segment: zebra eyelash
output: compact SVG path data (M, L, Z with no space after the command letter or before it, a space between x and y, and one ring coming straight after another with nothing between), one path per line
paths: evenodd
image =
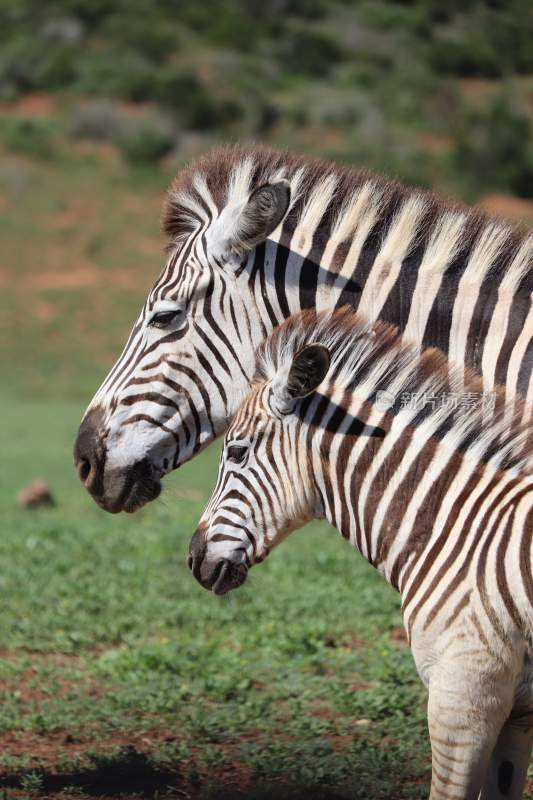
M182 309L169 309L167 310L162 310L153 314L147 323L149 327L164 329L185 313Z
M226 460L231 463L239 465L242 465L244 462L248 453L248 446L241 444L232 444L226 447Z

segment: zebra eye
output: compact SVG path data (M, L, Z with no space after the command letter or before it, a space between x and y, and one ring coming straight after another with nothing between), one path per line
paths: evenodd
M164 328L168 326L181 312L176 309L172 310L157 312L153 315L148 324L152 327L160 328Z
M233 445L227 448L227 460L233 463L240 464L244 462L247 452L247 447L237 445Z

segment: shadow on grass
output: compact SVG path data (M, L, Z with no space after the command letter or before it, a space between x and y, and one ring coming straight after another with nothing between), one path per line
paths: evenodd
M150 800L170 800L177 797L186 800L343 800L342 796L332 791L315 786L297 787L278 785L255 785L239 786L238 777L233 782L226 774L217 779L216 772L203 779L186 780L179 770L157 765L146 755L129 746L113 757L98 759L93 765L72 772L50 772L44 769L36 769L0 774L0 798L17 798L22 790L25 798L82 798L97 797L103 800L119 797L123 800L136 798Z

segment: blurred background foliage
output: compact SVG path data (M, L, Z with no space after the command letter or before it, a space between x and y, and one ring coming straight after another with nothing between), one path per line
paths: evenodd
M1 126L5 146L41 157L50 156L57 139L110 142L134 165L157 162L165 156L178 161L218 139L256 139L367 165L425 185L435 184L472 200L484 192L507 192L529 198L533 193L533 158L531 142L533 67L533 17L529 0L271 0L99 0L1 0L0 5L0 101L10 106L29 94L52 94L57 100L55 125L48 120L22 117Z

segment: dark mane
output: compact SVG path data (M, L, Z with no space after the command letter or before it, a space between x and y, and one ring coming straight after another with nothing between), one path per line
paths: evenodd
M381 391L395 399L389 412L410 426L435 425L438 438L451 433L459 448L473 453L482 461L492 460L500 469L514 469L522 473L533 473L531 409L527 410L523 400L515 399L506 405L504 388L500 387L489 393L484 393L481 379L471 371L451 364L442 352L434 348L425 349L421 354L415 344L404 340L396 328L383 322L370 322L362 315L346 307L333 312L304 311L291 316L268 337L258 350L255 381L260 382L273 379L281 371L288 370L293 357L305 344L318 343L328 346L332 359L326 381L374 404ZM402 396L420 395L424 392L434 398L412 416L402 405ZM451 396L473 400L472 405L463 410L442 402Z
M478 208L443 199L431 191L405 186L399 182L368 171L261 146L251 147L235 145L217 148L194 160L181 171L168 190L162 223L163 230L174 241L183 239L195 230L195 219L190 207L203 202L203 190L198 181L202 179L219 211L226 205L230 185L236 173L245 163L250 165L246 192L243 199L254 189L272 180L277 176L292 180L298 175L298 190L283 225L283 235L290 237L314 189L332 179L336 185L326 205L315 222L315 238L326 241L335 225L361 187L371 184L373 194L380 197L379 213L372 230L372 237L382 238L390 221L405 202L411 198L418 198L424 209L418 224L417 241L423 243L446 215L464 215L464 222L460 246L461 253L466 256L482 233L492 226L496 234L504 229L504 241L497 249L491 271L504 275L518 249L527 236L527 230L508 221L491 218ZM532 291L530 262L521 264L518 283L525 292Z

